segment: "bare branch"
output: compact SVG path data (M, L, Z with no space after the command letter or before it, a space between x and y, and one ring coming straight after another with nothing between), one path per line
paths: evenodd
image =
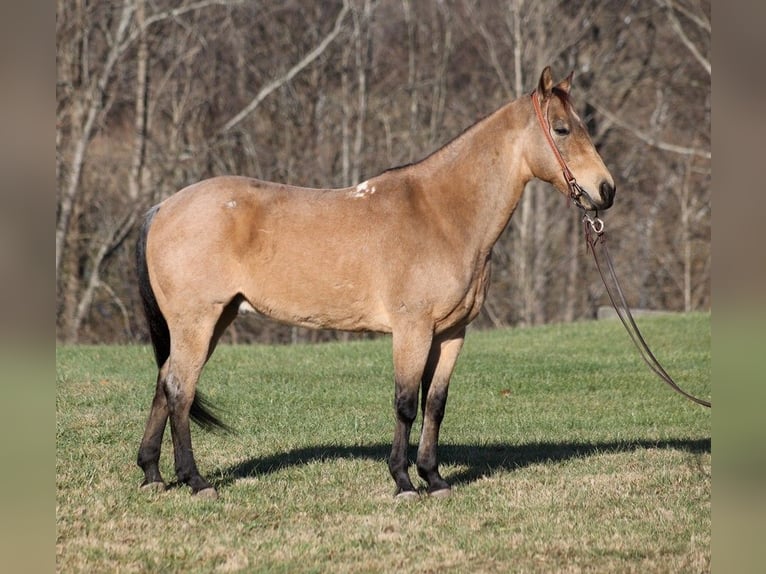
M413 18L411 0L402 0L402 4L407 32L408 54L408 63L407 90L410 96L409 109L409 151L408 160L413 160L416 155L416 140L418 111L419 107L418 89L416 83L418 72L417 66L416 33L416 24Z
M355 55L357 71L358 106L356 128L353 146L354 163L350 181L345 184L351 184L359 181L362 168L362 152L364 141L364 127L367 115L368 87L368 71L371 67L372 49L371 21L374 8L369 0L365 0L361 17L355 9L354 14Z
M123 319L124 328L128 338L133 339L133 333L130 324L129 314L126 307L122 301L108 284L101 280L100 279L98 286L107 292L111 297L113 301L120 311Z
M246 0L202 0L197 2L170 10L156 13L146 18L144 22L136 27L118 49L120 53L124 52L135 40L151 26L155 23L170 19L174 20L183 15L192 12L201 10L213 6L235 6L244 4Z
M349 5L345 1L343 7L336 18L334 26L330 33L312 50L307 54L288 71L285 75L272 81L263 87L247 106L233 117L221 128L220 133L224 133L238 124L257 108L264 99L273 92L288 82L321 55L340 33L342 29L342 23L349 10Z
M514 62L514 88L513 97L519 98L523 91L522 62L522 50L521 19L521 11L523 4L523 0L515 0L508 13L513 15L513 33L514 42L513 46Z
M101 111L102 101L100 94L104 93L114 66L118 59L121 46L133 14L133 4L125 2L115 35L115 40L108 53L100 75L97 81L89 87L85 100L88 107L87 116L78 140L76 143L69 174L69 179L60 201L59 216L56 232L56 279L59 279L61 262L75 197L79 188L81 175L87 147L95 127L97 117Z
M81 326L91 307L95 291L98 287L103 285L100 274L104 263L126 239L132 229L136 219L136 211L132 208L123 219L110 230L110 236L102 241L92 258L90 275L87 284L80 297L74 318L68 327L67 339L70 343L77 341L78 334Z
M496 45L497 41L491 34L480 18L476 14L473 6L468 6L468 12L469 18L483 39L487 48L489 60L507 96L514 97L514 92L511 87L510 83L504 71L504 65L500 63L500 59L497 52Z
M602 106L591 101L591 103L596 110L617 126L629 132L639 139L652 146L662 150L683 155L692 155L708 159L712 158L709 151L696 148L691 148L661 141L653 137L626 123Z
M700 16L693 13L688 9L682 5L672 0L666 0L666 3L673 8L672 9L681 13L688 19L700 28L708 32L711 32L711 25L709 20L704 15Z
M664 7L669 21L682 43L683 43L709 75L711 74L711 65L709 59L702 55L694 43L689 39L674 12L675 5L671 1L665 0L656 0L660 6Z
M141 31L136 58L136 83L134 131L134 138L133 153L128 181L128 194L135 203L140 194L142 174L144 169L146 147L147 105L148 45L145 24L145 7L144 0L136 0L136 22Z

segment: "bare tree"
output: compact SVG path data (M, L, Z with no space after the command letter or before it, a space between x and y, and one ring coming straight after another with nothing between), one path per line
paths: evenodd
M349 10L349 5L344 2L343 7L336 18L334 28L322 40L318 45L304 56L283 75L274 79L261 88L254 98L241 110L225 123L221 129L222 133L230 130L256 109L263 100L280 87L287 83L322 54L325 50L335 39L341 31L343 22Z
M81 0L75 4L77 22L72 40L76 45L72 47L75 52L82 53L81 61L70 64L77 69L69 70L71 76L62 78L73 89L76 82L82 85L75 101L67 109L69 117L65 120L72 131L73 152L69 164L65 186L60 195L58 205L56 236L56 277L59 278L63 250L72 214L75 198L78 191L87 147L92 137L99 114L103 111L105 103L103 96L118 58L122 52L134 9L133 3L125 2L113 31L106 35L105 63L95 76L92 75L89 49L91 42L89 35L90 30L85 28L88 16L86 3ZM64 10L67 3L59 2L59 9Z
M419 160L506 101L530 93L543 66L551 64L558 76L575 71L575 101L618 185L617 203L606 216L615 258L631 300L646 306L683 310L710 306L710 3L705 0L659 0L649 3L503 0L495 3L472 0L288 0L278 3L236 0L57 1L57 201L56 234L57 329L59 339L94 341L145 339L132 268L132 247L138 218L148 206L190 183L213 175L232 173L321 187L349 185L394 165ZM494 251L493 283L479 326L527 324L592 317L605 297L583 249L578 215L549 185L534 183ZM338 334L297 332L272 323L254 320L238 324L230 338L240 341L324 340Z

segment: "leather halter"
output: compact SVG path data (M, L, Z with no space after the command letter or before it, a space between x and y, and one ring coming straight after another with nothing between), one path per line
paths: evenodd
M537 118L548 143L554 154L562 170L563 175L568 187L571 198L577 207L587 210L580 202L580 198L584 195L590 199L586 191L580 186L563 158L550 133L551 129L550 124L542 110L539 96L536 90L532 92L531 97Z

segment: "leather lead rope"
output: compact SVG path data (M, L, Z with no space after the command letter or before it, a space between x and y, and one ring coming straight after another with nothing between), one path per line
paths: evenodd
M611 302L621 321L644 361L655 374L674 390L688 399L707 408L712 408L711 402L696 397L680 388L655 357L642 335L634 320L615 272L613 261L608 251L603 223L598 217L592 219L586 214L583 219L585 227L585 238L589 249L592 253L598 270ZM611 286L604 273L600 259L604 261L611 282Z
M587 246L591 252L611 302L617 314L644 361L652 371L674 390L688 399L705 407L712 408L711 402L693 396L679 387L658 361L647 344L634 320L616 275L613 262L607 247L604 224L596 212L593 219L577 201L584 191L574 177L560 153L550 133L550 128L541 107L538 94L534 91L531 96L536 115L547 141L561 168L574 204L585 212L583 219ZM611 287L604 273L597 249L599 251L613 285Z

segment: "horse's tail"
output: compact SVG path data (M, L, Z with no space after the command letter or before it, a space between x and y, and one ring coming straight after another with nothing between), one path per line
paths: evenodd
M170 351L170 332L166 321L159 307L150 282L146 252L147 236L153 219L160 207L155 205L146 215L136 246L136 265L139 289L145 315L149 329L150 338L158 368L162 367L168 358Z
M149 329L150 338L158 368L162 367L170 355L170 333L167 322L158 304L150 282L148 264L146 257L147 236L153 219L160 207L155 205L146 215L136 246L136 265L139 289ZM190 416L194 422L206 429L216 429L231 430L216 415L211 412L212 405L196 390L191 408Z

